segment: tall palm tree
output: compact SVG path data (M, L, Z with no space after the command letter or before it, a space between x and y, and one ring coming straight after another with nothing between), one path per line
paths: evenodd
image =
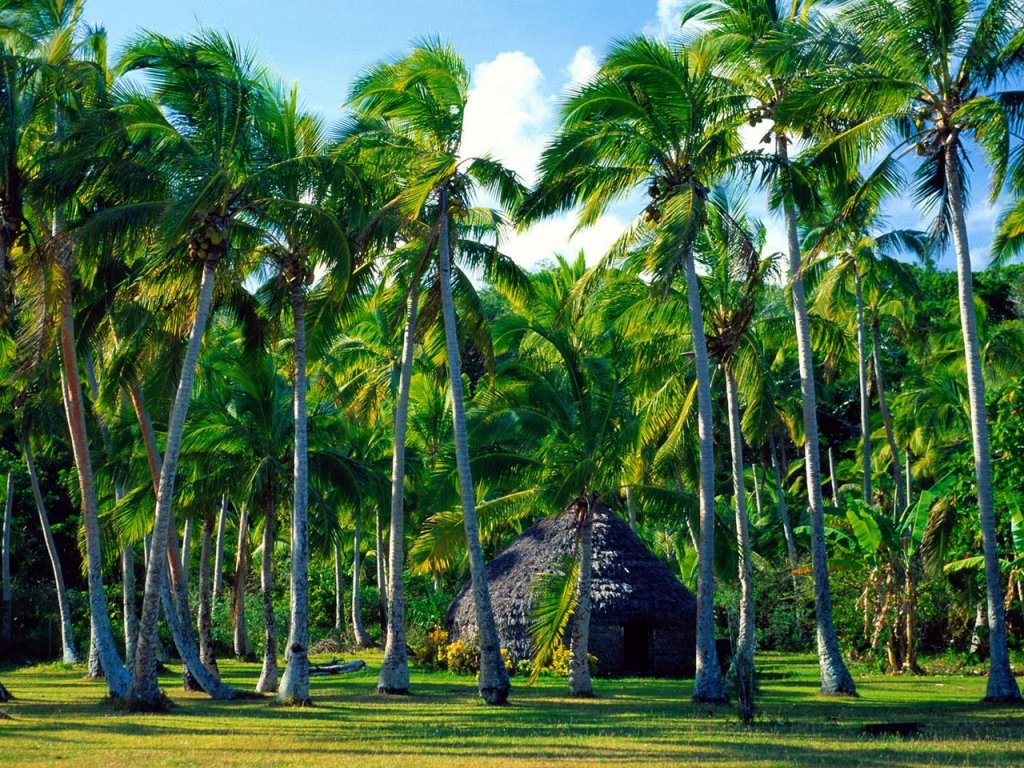
M971 261L965 212L968 204L966 170L972 140L992 167L992 194L996 197L1004 186L1010 153L1010 127L1024 118L1024 105L1008 83L1024 69L1024 6L1013 0L905 0L895 3L878 0L857 0L844 17L857 36L848 53L849 66L831 68L794 97L792 109L801 113L834 116L854 125L824 144L820 154L832 157L852 157L860 148L887 149L887 159L915 151L922 158L916 174L915 195L919 202L938 211L932 231L946 243L951 235L957 266L961 330L966 366L978 505L984 555L991 653L986 701L1017 701L1022 698L1008 658L1002 585L1000 576L983 371L975 315Z
M244 229L239 217L252 204L246 187L253 174L256 118L265 92L265 75L252 56L223 35L204 31L187 40L174 40L154 34L145 34L130 45L121 66L126 71L147 72L154 87L154 99L133 96L124 106L129 135L151 137L174 172L170 200L148 206L160 227L160 244L170 260L200 271L199 288L188 344L174 398L163 459L153 527L154 547L169 543L172 565L176 557L171 519L174 488L185 422L202 340L211 309L216 272L221 262L233 258L232 245ZM166 566L165 558L156 556L149 560L131 692L132 706L152 709L162 704L157 678L157 606Z
M824 0L719 0L701 7L697 17L709 26L703 40L727 77L747 96L750 126L768 125L764 141L775 146L767 174L775 183L772 199L784 213L788 255L788 275L795 326L801 385L804 438L804 460L811 527L811 556L815 590L815 617L822 693L831 694L855 694L855 685L842 658L834 626L824 532L824 501L822 493L816 397L811 337L798 228L798 202L806 197L810 185L802 167L790 154L795 135L815 118L808 112L804 124L781 120L777 107L806 75L808 65L801 48L819 19Z
M698 52L644 38L633 38L615 46L593 81L574 94L564 107L562 128L541 159L542 177L524 212L528 220L581 204L580 226L593 224L613 200L645 188L652 201L608 255L613 259L621 256L628 246L643 243L626 262L635 273L648 274L667 291L681 271L687 296L697 384L700 473L700 569L698 579L697 655L694 699L705 701L724 701L727 697L714 645L714 470L710 375L693 246L706 221L710 187L729 171L739 149L736 123L744 104Z
M452 229L453 221L481 222L484 226L495 217L472 207L472 199L477 186L493 191L507 208L516 204L523 190L515 175L488 157L465 158L460 155L469 77L465 64L451 48L438 41L425 41L400 60L375 65L355 82L349 99L362 117L379 122L377 134L389 148L388 154L402 172L401 190L393 204L410 222L427 221L430 228L429 243L436 237L436 283L438 288L450 384L457 471L478 624L481 658L479 692L488 704L504 704L509 692L508 674L503 661L488 588L479 531L467 433L462 378L461 351L456 324L453 285L462 275L453 268L454 257L460 254L490 268L497 250L469 252ZM413 319L415 302L410 294L409 315ZM401 679L399 686L382 685L378 687L402 690ZM411 271L415 282L423 267ZM497 262L508 270L509 261ZM392 531L392 547L397 538Z

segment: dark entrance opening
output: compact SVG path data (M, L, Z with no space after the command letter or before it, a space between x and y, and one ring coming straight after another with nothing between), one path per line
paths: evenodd
M649 674L652 670L653 628L648 625L635 623L623 625L623 672L638 674Z

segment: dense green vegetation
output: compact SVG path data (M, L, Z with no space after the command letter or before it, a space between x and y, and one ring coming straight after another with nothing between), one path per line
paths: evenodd
M470 74L456 50L433 38L367 68L351 86L340 120L304 111L300 97L227 34L204 29L180 40L145 31L113 56L102 31L84 25L80 1L0 0L0 475L6 476L0 659L84 663L114 701L137 713L184 701L183 735L208 711L240 720L239 729L315 729L335 709L371 734L351 749L378 751L413 709L423 739L409 750L451 755L418 709L454 694L441 734L465 731L492 752L530 722L555 723L524 747L539 762L563 733L632 760L637 743L651 744L651 761L696 757L676 748L725 749L726 765L776 742L772 759L842 760L956 760L957 742L987 732L984 761L1014 763L1005 733L1016 714L969 705L977 721L961 720L965 700L1021 701L1012 663L1024 646L1024 268L1014 263L1024 244L1024 5L1014 0L854 0L838 3L727 0L689 5L676 39L632 38L615 43L593 78L566 96L559 124L531 184L494 159L461 153ZM697 595L695 683L595 682L587 655L595 507L618 512ZM564 719L554 681L513 686L492 611L484 563L539 516L568 513L578 520L575 556L534 585L535 670L557 658L571 695L608 697L594 705L569 704L589 726ZM615 205L636 215L608 254L545 255L544 267L528 274L501 251L512 230L570 211L588 226ZM94 730L100 684L80 684L71 670L38 668L3 673L19 724L0 727L27 740L52 711L76 712L66 738ZM454 650L487 704L523 703L497 716L468 708L462 681L437 670L437 634L450 599L468 580L480 636ZM375 686L366 674L310 686L309 654L383 645L376 691L418 697L360 707ZM921 759L916 744L868 745L848 725L860 711L876 719L926 719L942 748ZM988 168L990 204L997 206L991 267L973 273L966 215L983 191L968 189L968 167ZM734 700L752 733L702 729L702 708ZM985 681L913 682L930 664L985 666ZM780 215L787 246L778 254L749 204L755 194ZM760 653L817 651L819 693L863 697L828 706L813 697L806 660ZM920 227L893 229L888 206L910 194L921 209ZM310 717L242 700L251 688L287 704L323 703ZM218 701L206 704L158 678L169 659L180 660L185 687ZM148 720L127 719L113 740L146 731ZM753 149L743 138L751 127L765 136ZM935 266L952 252L956 272Z

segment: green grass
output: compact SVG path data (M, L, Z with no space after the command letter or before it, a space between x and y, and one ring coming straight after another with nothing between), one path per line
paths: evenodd
M344 677L313 678L314 707L301 709L271 706L268 700L218 702L183 692L174 676L162 680L176 707L167 715L126 715L103 701L103 686L82 679L82 669L47 665L1 672L0 678L18 700L2 708L12 719L0 721L0 765L156 768L160 766L477 766L627 765L778 766L804 765L849 766L1024 766L1024 709L982 705L984 679L976 676L892 677L860 673L858 699L829 699L817 695L815 660L807 656L764 654L761 660L759 716L752 728L741 726L732 707L697 706L689 701L692 682L638 679L598 680L595 699L582 701L564 698L564 681L546 678L533 687L515 686L510 706L490 709L478 702L473 679L414 669L412 697L383 697L373 693L379 653L362 654L372 669ZM862 736L864 723L913 720L925 724L924 735L907 740ZM221 667L229 683L250 690L258 677L259 665L224 662Z

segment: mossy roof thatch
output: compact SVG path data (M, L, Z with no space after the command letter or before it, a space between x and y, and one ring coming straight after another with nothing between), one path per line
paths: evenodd
M591 621L594 626L639 623L665 628L693 626L696 607L695 597L675 577L669 569L620 518L602 505L594 511L594 569L592 585L593 608ZM531 586L537 575L554 571L573 550L576 532L576 518L571 512L544 519L529 528L502 553L489 563L486 570L495 617L502 643L516 659L530 658L530 610ZM452 640L467 640L477 635L474 596L468 583L453 601L445 618Z

